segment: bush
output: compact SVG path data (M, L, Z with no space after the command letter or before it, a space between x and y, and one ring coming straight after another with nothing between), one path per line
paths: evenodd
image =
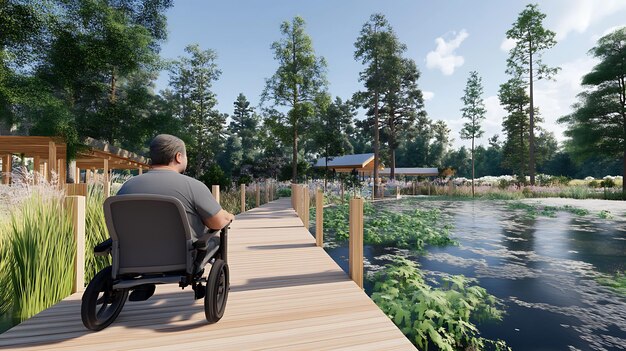
M253 178L249 175L246 174L239 177L237 181L237 185L245 184L248 185L252 183L253 182Z
M598 181L594 180L593 180L588 183L588 186L592 188L596 188L600 187L600 183Z
M616 184L614 180L610 178L605 178L604 180L600 182L600 186L603 187L608 188L612 188L616 186Z
M229 189L231 185L231 181L229 177L228 178L218 164L212 164L206 171L199 179L201 181L210 189L212 189L212 185L219 185L221 190L225 190Z
M277 196L280 197L291 197L291 189L289 188L279 188L277 192Z

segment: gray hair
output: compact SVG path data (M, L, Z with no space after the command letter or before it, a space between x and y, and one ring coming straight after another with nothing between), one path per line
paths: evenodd
M159 134L150 142L150 156L152 165L167 165L174 160L177 153L179 152L184 155L186 155L185 144L182 140L175 136L167 134Z

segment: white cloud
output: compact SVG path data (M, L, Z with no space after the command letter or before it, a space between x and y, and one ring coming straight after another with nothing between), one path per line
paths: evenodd
M453 39L446 41L442 36L435 39L437 46L435 50L428 53L426 59L428 68L432 69L436 68L441 70L444 75L452 75L455 69L463 65L464 63L464 58L459 55L455 55L455 50L458 49L461 44L469 35L465 29L462 29ZM451 34L455 35L457 33L454 32Z
M563 133L567 126L563 125L557 123L557 119L572 112L571 105L577 101L577 94L583 90L581 83L582 76L590 72L593 67L599 62L596 58L584 57L568 62L561 65L561 70L555 77L555 81L538 81L535 85L535 106L539 106L540 114L543 119L541 126L548 131L553 131L558 141L565 140Z
M622 25L613 26L609 28L606 29L602 34L598 35L593 35L591 38L594 43L598 41L598 39L615 31L618 29L625 27L626 27L626 24L622 24Z
M502 43L501 42L500 48L502 51L509 52L516 44L515 40L511 39L505 38Z
M428 91L422 91L423 99L426 101L433 99L435 95L434 92Z
M555 28L557 41L565 39L570 32L584 33L589 27L593 23L601 20L607 16L621 10L626 9L626 2L622 0L604 0L600 1L594 0L573 0L566 3L562 16L557 19Z

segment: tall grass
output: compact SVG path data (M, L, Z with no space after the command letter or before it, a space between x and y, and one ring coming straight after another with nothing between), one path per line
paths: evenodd
M44 188L42 192L36 191L28 198L23 201L19 207L12 209L10 220L2 225L2 237L0 249L0 287L0 309L2 313L11 316L18 323L49 307L69 295L72 289L74 269L75 247L71 217L68 211L64 208L63 197Z
M108 239L109 237L104 216L103 205L105 199L103 187L97 184L89 184L89 189L86 201L86 221L85 225L86 231L85 246L85 281L89 283L96 273L111 264L111 260L110 256L96 257L93 252L93 248L98 244Z

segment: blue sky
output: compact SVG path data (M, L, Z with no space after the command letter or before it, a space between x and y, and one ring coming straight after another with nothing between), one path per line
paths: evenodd
M204 49L211 48L218 53L217 65L223 74L213 87L219 102L217 107L221 112L232 113L232 103L241 91L256 106L266 80L278 68L269 45L280 38L279 24L300 14L307 23L307 32L312 38L315 52L328 61L329 92L346 100L363 87L357 76L363 68L354 58L354 44L362 26L372 13L380 12L386 15L401 41L407 45L406 56L415 60L422 74L418 84L426 96L426 111L432 120L445 120L452 130L455 147L469 143L458 138L463 121L460 117L461 97L470 71L475 70L483 77L485 103L488 110L484 137L478 142L485 144L488 137L501 132L501 121L505 114L497 101L498 86L508 79L505 71L508 52L505 34L528 2L515 0L463 1L410 1L406 0L384 1L358 0L346 1L332 0L302 1L273 0L263 1L224 1L178 0L167 13L169 38L162 46L161 55L166 58L175 58L184 54L184 46L196 42ZM608 31L626 24L626 0L554 0L538 2L541 11L547 15L545 26L557 33L558 44L544 55L544 62L562 68L555 81L537 82L535 100L545 121L541 126L551 131L561 140L565 126L556 124L556 119L570 112L570 107L581 90L580 78L598 62L586 54L599 37ZM157 82L157 91L167 87L168 76L164 71Z

